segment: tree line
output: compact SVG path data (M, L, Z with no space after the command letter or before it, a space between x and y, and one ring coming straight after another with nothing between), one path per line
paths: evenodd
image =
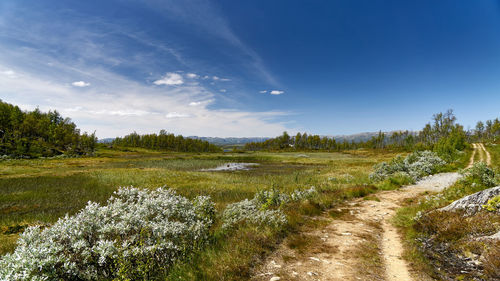
M184 152L222 152L221 148L206 141L190 138L186 138L181 135L176 136L172 133L168 133L164 130L160 130L159 134L150 134L140 135L135 132L125 136L115 138L112 143L113 146L128 147L137 147L151 149Z
M71 119L62 117L57 111L41 112L38 108L32 111L23 111L18 107L0 100L0 155L6 155L12 157L49 157L63 154L70 155L85 155L93 153L96 147L97 139L94 134L80 133L80 131Z
M475 127L475 129L470 131L470 137L471 141L482 142L488 141L491 142L498 142L500 139L500 120L497 118L493 120L488 120L484 122L478 121Z
M366 141L347 141L337 142L334 138L328 137L322 137L318 135L309 135L306 133L299 133L294 137L290 137L288 133L284 132L281 136L261 142L254 142L245 144L245 149L250 151L263 150L279 151L277 150L300 151L320 150L327 151L339 151L363 148L378 149L387 149L407 151L424 150L434 150L446 158L454 158L457 152L465 149L470 138L468 133L464 130L463 126L456 122L456 118L452 110L449 110L444 113L440 113L433 115L432 121L426 124L422 130L417 132L403 131L398 131L387 134L381 131L375 136Z

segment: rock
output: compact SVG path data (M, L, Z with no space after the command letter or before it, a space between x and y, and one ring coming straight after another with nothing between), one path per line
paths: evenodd
M275 268L281 268L281 265L277 264L273 259L271 262L271 265Z
M309 259L319 262L321 260L319 258L315 257L310 257Z
M281 278L277 276L275 276L271 278L270 281L276 281L281 280Z
M487 236L491 239L500 240L500 231L498 232L497 233L490 236Z
M488 236L483 236L476 239L478 240L500 240L500 231L495 234Z
M473 215L482 209L482 205L487 204L488 200L500 194L500 186L496 186L498 187L493 187L470 195L463 198L455 201L448 205L438 210L441 211L452 211L463 210L469 215Z

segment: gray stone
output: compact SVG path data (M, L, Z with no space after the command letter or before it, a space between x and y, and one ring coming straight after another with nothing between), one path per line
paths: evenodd
M467 215L473 215L482 209L482 206L488 202L488 200L496 196L500 195L500 186L496 186L498 187L493 187L467 196L453 202L447 206L444 207L438 210L443 211L451 211L464 210Z

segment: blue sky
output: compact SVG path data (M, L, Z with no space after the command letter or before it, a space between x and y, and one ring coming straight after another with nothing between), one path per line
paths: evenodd
M500 1L483 1L437 0L397 1L357 0L353 1L229 0L212 1L124 0L88 1L28 0L1 0L0 5L0 99L26 108L54 109L71 118L85 131L95 131L99 137L113 137L131 132L148 133L164 129L177 134L207 136L275 136L286 130L292 133L302 131L325 135L347 134L370 131L407 129L418 130L437 112L454 109L460 123L473 127L476 121L498 117L500 102Z

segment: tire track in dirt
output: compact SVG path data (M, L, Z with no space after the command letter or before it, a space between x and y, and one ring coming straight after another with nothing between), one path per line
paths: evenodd
M482 158L483 160L481 161L484 161L484 158L486 158L485 161L488 166L492 165L491 164L491 156L489 152L488 152L483 143L480 143L478 144L482 151L483 151L483 155L486 156Z
M474 143L472 144L473 148L473 151L467 167L468 168L472 167L474 163L474 159L477 151L478 149L477 145Z
M486 148L483 143L474 143L472 144L473 148L473 151L467 167L468 168L472 167L474 163L475 155L478 154L479 156L479 160L477 161L480 161L485 162L489 167L491 164L491 156L487 149Z

